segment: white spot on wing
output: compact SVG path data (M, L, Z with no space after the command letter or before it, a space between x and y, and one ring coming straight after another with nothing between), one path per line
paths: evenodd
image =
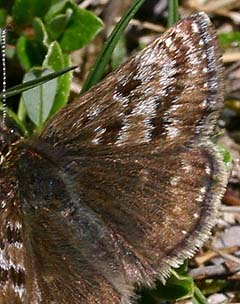
M19 249L23 248L23 243L21 242L15 242L11 244L11 246L16 248Z
M0 268L4 269L5 270L9 269L9 263L7 259L6 258L5 252L4 251L0 249Z
M25 291L25 289L23 285L19 286L18 285L14 286L14 291L18 294L20 298L22 298Z
M207 74L208 72L208 68L206 67L204 68L202 69L204 70L202 70L204 74Z
M107 128L103 128L100 126L98 127L94 130L95 134L95 136L92 140L92 143L95 144L99 144L100 140L102 139L102 135L105 133L106 129Z
M207 100L206 99L201 102L201 105L204 109L207 105Z
M212 174L211 173L211 169L210 166L206 165L206 166L205 170L208 175Z
M199 31L199 29L197 23L193 22L191 26L192 26L192 29L194 33L198 33Z
M173 41L171 37L167 38L165 41L165 45L169 48Z
M180 176L173 176L170 181L171 186L176 186L178 184L180 180Z
M87 113L87 117L91 120L95 119L102 111L102 109L99 105L95 104L91 106Z
M192 170L192 165L185 160L186 161L182 161L182 169L187 173L191 172Z
M173 139L177 137L179 133L179 128L175 126L174 126L169 125L165 126L165 128L167 135L170 139Z
M203 194L207 193L206 192L206 188L205 187L201 187L200 192Z

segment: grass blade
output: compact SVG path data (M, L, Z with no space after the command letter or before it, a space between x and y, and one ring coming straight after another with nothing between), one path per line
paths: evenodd
M81 93L85 92L86 91L92 86L98 82L99 82L103 75L105 71L105 68L109 61L111 57L113 51L121 35L127 26L130 21L144 2L146 0L136 0L132 6L129 9L123 16L117 24L105 43L101 52L97 59L95 64L93 68L89 74L83 86Z
M178 0L168 0L168 27L170 27L174 24L179 20L178 7Z
M76 68L77 67L68 67L66 68L65 68L56 72L51 73L47 75L24 83L13 87L7 90L6 94L6 98L19 94L25 91L33 88L44 83L60 76ZM0 99L2 99L3 95L4 94L0 93Z

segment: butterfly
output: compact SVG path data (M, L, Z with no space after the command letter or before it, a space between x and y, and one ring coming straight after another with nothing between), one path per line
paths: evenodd
M0 208L0 303L17 304L78 304L129 304L134 302L136 286L153 286L156 279L165 281L172 267L180 266L183 260L192 256L208 237L214 222L218 206L227 182L227 176L222 159L210 138L214 133L216 121L223 106L222 66L215 31L206 13L197 13L180 21L142 51L135 55L102 81L54 115L45 126L41 134L29 140L19 137L7 124L1 127Z

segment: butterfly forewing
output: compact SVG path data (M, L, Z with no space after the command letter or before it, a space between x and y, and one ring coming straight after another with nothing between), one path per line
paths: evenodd
M138 286L153 286L156 279L164 281L168 274L171 266L177 266L186 258L191 256L207 237L213 224L217 206L223 193L227 178L223 164L209 137L213 132L218 114L222 107L222 87L220 58L214 30L207 16L199 13L182 20L144 50L133 57L99 84L56 114L47 125L40 136L29 142L22 141L12 147L2 164L0 180L2 208L0 216L1 229L0 299L8 303L12 297L14 303L64 303L83 304L116 303L129 304L134 300L134 289ZM13 223L19 240L8 234L8 221ZM8 250L11 239L16 250L14 254ZM14 177L6 181L6 176Z
M98 85L58 113L49 123L43 132L42 137L47 141L57 146L69 147L69 149L79 148L85 146L90 148L96 145L112 145L116 146L125 145L151 144L158 140L158 146L167 141L171 141L175 144L182 144L201 136L206 133L211 134L218 112L222 107L222 97L221 66L216 38L213 28L206 14L199 14L185 19L169 30L145 49L132 58L115 72L107 77ZM208 122L210 116L212 121Z

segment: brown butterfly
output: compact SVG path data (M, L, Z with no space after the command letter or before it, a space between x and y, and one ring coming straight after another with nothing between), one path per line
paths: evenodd
M220 111L223 106L222 66L215 31L206 14L198 13L182 20L93 88L57 113L47 124L40 135L30 140L22 139L4 125L1 129L0 206L0 304L23 304L101 304L133 303L135 296L134 289L138 286L153 286L156 279L164 281L172 267L178 266L198 249L208 237L216 215L217 208L225 188L227 177L221 157L210 140Z

